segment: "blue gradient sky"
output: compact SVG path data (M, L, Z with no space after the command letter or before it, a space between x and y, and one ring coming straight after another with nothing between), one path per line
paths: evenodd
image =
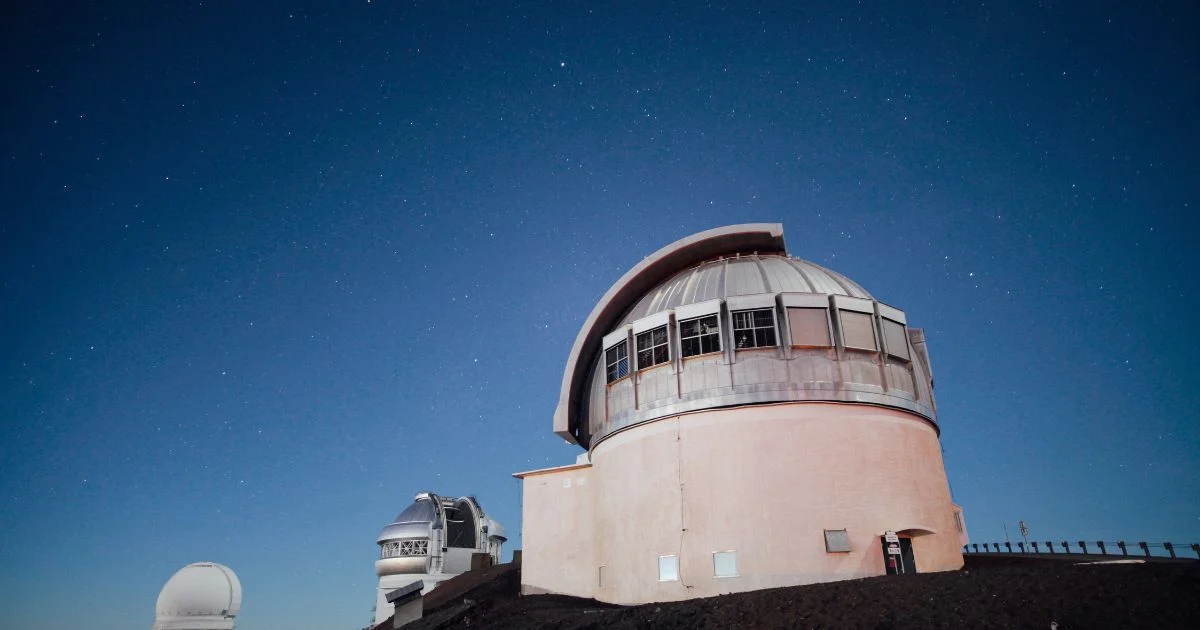
M511 472L573 461L576 452L550 433L562 368L577 330L599 296L641 257L678 238L714 226L753 221L783 222L790 251L852 277L929 334L948 474L975 540L996 540L1023 518L1036 537L1192 541L1200 539L1200 333L1197 329L1200 56L1195 3L934 3L897 9L891 3L769 4L750 9L716 4L375 2L20 4L4 8L0 258L0 626L25 629L150 627L159 587L184 563L211 559L235 568L247 593L238 628L359 628L370 619L377 532L420 491L475 495L520 546L519 488Z

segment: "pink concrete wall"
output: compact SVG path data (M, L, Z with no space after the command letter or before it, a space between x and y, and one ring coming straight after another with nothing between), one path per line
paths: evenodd
M529 594L559 593L590 597L596 578L596 565L592 554L594 533L594 504L590 467L568 466L530 474L523 478L522 593Z
M822 403L789 403L707 411L653 422L613 435L593 448L591 470L541 474L525 478L523 586L527 592L557 592L628 604L711 596L723 593L877 575L885 573L879 536L888 529L911 536L919 572L959 569L962 559L937 435L929 424L905 412L865 405ZM712 551L737 550L738 577L714 578ZM853 549L848 553L826 553L824 529L847 529ZM679 555L681 581L658 582L658 556ZM588 478L586 488L562 485L565 477ZM605 566L606 584L598 586L597 567Z

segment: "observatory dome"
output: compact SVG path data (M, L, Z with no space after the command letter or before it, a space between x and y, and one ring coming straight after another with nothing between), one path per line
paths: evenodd
M590 311L569 353L553 423L555 434L586 449L572 464L522 472L522 594L558 593L626 605L714 596L726 593L891 574L960 569L966 534L960 509L953 504L944 468L926 337L897 305L885 304L844 275L788 254L780 224L744 224L711 229L676 241L647 256L615 282Z
M880 302L856 282L832 270L788 254L779 224L748 224L708 230L676 242L647 257L614 284L595 307L577 337L567 363L554 425L558 435L587 448L627 427L678 414L743 405L797 402L849 402L885 406L915 413L937 427L923 331L908 328L904 311Z
M502 526L486 514L473 496L452 497L422 492L383 529L375 541L380 548L380 556L375 562L375 570L380 579L377 591L375 614L376 625L387 619L392 608L387 598L388 594L417 580L423 581L423 589L427 593L443 581L469 570L483 560L478 556L488 556L488 565L500 563L503 544L507 540Z
M165 584L157 600L155 630L230 630L234 628L234 619L240 610L242 595L240 581L231 569L218 563L202 562L188 565L176 572Z

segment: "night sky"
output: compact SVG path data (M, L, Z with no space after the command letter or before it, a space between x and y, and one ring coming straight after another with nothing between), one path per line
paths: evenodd
M759 9L696 3L361 2L17 3L3 8L0 199L0 627L29 629L150 627L159 588L183 564L210 559L233 567L246 589L239 629L358 629L371 619L377 534L420 491L474 495L520 548L520 494L513 472L572 462L577 452L550 431L563 368L578 329L602 293L642 257L693 232L740 222L781 222L791 254L838 270L899 309L928 334L947 469L974 541L1000 540L1024 518L1036 539L1200 541L1200 333L1198 329L1200 81L1200 18L1195 3L895 3L763 4Z

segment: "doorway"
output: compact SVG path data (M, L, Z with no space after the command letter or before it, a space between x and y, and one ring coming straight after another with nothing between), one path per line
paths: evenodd
M912 547L911 537L897 537L896 542L889 542L885 536L880 538L883 553L886 575L914 574L917 572Z

